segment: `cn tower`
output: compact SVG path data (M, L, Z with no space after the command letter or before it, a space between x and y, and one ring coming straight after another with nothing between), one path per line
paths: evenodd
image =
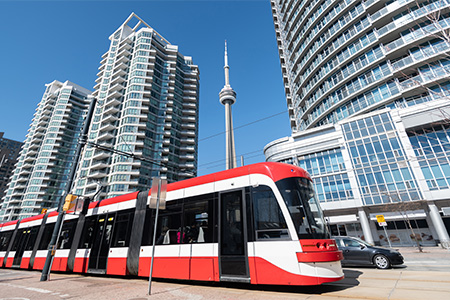
M225 64L224 68L225 74L225 85L222 89L219 94L220 101L225 107L225 114L226 136L226 169L231 169L237 167L235 149L233 128L232 117L231 105L235 103L236 99L236 93L231 87L229 81L229 71L227 49L227 45L225 40L225 57L224 55Z

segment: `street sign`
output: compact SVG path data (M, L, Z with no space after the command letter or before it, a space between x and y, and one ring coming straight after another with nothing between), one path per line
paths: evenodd
M151 194L148 198L149 208L154 209L158 208L157 207L158 197L159 194L159 209L160 209L164 210L166 207L166 203L167 181L166 179L162 179L158 177L154 177L152 181Z
M88 210L90 202L91 199L89 197L81 196L76 199L76 203L73 210L73 214L86 214Z
M377 221L380 227L387 226L387 222L385 220L384 215L376 215Z

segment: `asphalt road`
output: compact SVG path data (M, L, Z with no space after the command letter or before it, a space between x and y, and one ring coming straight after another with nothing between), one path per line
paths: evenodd
M187 282L154 281L152 285L152 296L147 296L148 281L144 279L136 279L112 278L96 276L84 276L76 274L52 274L49 282L39 282L40 272L5 269L0 269L0 300L77 299L90 299L101 300L124 299L128 300L161 299L165 300L174 299L198 300L203 299L306 299L310 300L319 299L402 299L450 299L450 251L438 248L425 248L424 253L419 253L416 249L410 248L399 249L405 258L405 265L386 270L379 270L372 268L344 268L345 279L339 282L318 286L299 287L255 286L239 284L227 284L215 283L207 284Z

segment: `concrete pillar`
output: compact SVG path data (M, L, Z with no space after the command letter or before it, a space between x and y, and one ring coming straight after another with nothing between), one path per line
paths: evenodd
M362 230L365 238L365 241L371 244L374 244L374 241L367 216L363 208L359 208L358 211L359 220L361 225Z
M448 233L446 229L437 207L433 202L429 202L428 205L430 218L437 233L439 240L439 241L444 248L450 248L450 238Z
M374 239L374 244L378 246L382 245L381 244L375 223L375 222L369 219L369 223L370 229L373 235Z
M430 215L430 211L429 210L425 208L424 210L426 215L426 220L428 227L429 228L434 240L436 242L436 246L439 240L439 239L438 235L433 223Z

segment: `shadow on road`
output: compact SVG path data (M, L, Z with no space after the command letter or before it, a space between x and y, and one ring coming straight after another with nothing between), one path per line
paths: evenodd
M27 279L34 278L33 276L29 276L27 277L11 277L3 279L0 279L0 282L6 282L19 280L23 280Z
M339 291L354 287L359 285L358 277L363 273L359 271L346 269L344 270L345 277L343 280L331 283L327 283L317 286L291 286L269 285L252 285L244 283L222 282L200 282L172 280L155 278L154 281L173 283L178 284L195 285L230 288L248 290L267 291L289 293L301 293L315 295L325 294L331 292Z

